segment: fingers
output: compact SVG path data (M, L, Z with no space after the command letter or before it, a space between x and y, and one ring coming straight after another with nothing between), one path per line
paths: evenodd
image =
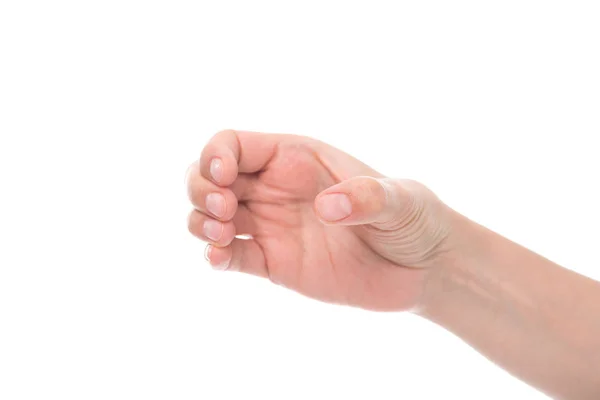
M256 174L239 174L232 184L225 188L219 186L200 175L198 165L199 164L195 163L188 169L187 182L188 195L193 205L198 209L207 212L207 196L212 193L218 193L225 197L225 201L227 206L227 211L222 218L227 219L231 219L231 212L236 210L234 205L240 202L251 200L257 201L266 200L264 193L264 188ZM212 207L218 207L215 203L220 198L213 196L209 200L213 200ZM212 212L210 213L218 217L220 216Z
M222 131L214 136L204 148L200 160L200 172L203 177L221 186L228 186L234 181L238 173L238 161L241 151L236 134L232 131Z
M210 216L196 210L192 211L188 218L188 227L190 232L200 239L213 242L221 246L229 244L232 239L227 236L230 232L229 227L233 227L231 236L244 235L257 236L259 233L255 218L249 210L243 204L239 206L237 211L230 221L218 221ZM213 220L220 223L224 226L223 235L220 241L216 240L215 234L207 235L205 229L211 229L211 226L217 226L211 222L205 226L207 220L209 221Z
M264 254L262 249L258 243L254 240L249 240L235 239L229 246L221 248L209 244L206 249L205 254L206 258L214 269L220 270L237 271L246 273L265 278L269 276Z
M192 203L197 210L210 215L218 220L225 221L231 220L235 214L238 206L238 201L236 195L229 189L220 187L201 176L198 170L198 164L196 163L190 167L187 177L187 183L188 195Z
M239 173L253 173L262 170L275 154L278 142L277 135L241 131L225 130L216 134L205 147L200 158L200 169L202 176L220 186L228 186L232 184Z
M354 177L328 188L317 196L315 200L315 212L324 223L330 224L351 225L374 224L384 228L398 220L398 217L405 213L407 208L413 209L414 197L411 191L403 186L397 181L389 179L380 179L369 177Z
M239 271L263 277L268 277L268 272L263 251L257 241L235 238L235 234L244 234L255 235L257 227L252 214L245 206L237 203L250 197L255 190L256 178L252 174L263 170L276 153L279 140L277 135L227 130L217 133L205 147L198 163L192 166L188 175L188 188L189 196L196 209L189 215L189 229L191 233L201 239L209 242L204 255L215 269Z
M202 240L206 241L221 247L229 245L233 240L236 234L236 230L233 221L221 222L211 217L196 210L193 210L188 217L188 228L191 233Z

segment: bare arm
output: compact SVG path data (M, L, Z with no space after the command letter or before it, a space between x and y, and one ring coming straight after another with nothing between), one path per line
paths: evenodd
M600 283L559 266L552 262L461 216L456 216L455 229L461 233L455 259L437 271L436 278L431 280L422 307L418 310L419 314L453 332L486 356L516 376L554 397L568 399L600 399Z

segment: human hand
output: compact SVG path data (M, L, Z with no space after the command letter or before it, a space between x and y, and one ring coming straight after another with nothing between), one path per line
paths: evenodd
M189 216L189 231L208 243L206 255L214 269L243 272L267 278L276 283L318 300L381 311L410 310L418 307L430 274L441 266L452 249L450 244L452 211L424 186L414 181L387 178L356 159L333 147L313 139L294 135L268 134L226 130L215 135L205 147L200 158L188 171L188 193L195 208ZM250 240L234 237L241 234L252 235Z

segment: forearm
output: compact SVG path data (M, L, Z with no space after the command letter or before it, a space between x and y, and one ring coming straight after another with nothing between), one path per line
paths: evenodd
M453 332L493 361L520 378L552 396L568 399L600 399L600 283L563 268L536 254L462 217L457 215L455 245L458 250L447 264L431 275L419 314Z

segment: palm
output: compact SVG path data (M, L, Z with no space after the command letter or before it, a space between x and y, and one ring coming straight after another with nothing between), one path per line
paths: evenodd
M250 233L263 250L269 276L273 281L312 297L326 301L378 309L386 309L388 304L410 307L423 276L422 270L399 267L374 252L361 236L360 227L328 226L319 221L313 209L313 202L318 193L343 179L358 175L380 176L374 171L346 154L327 146L327 151L321 151L324 144L314 141L304 142L299 145L298 140L309 140L291 137L288 142L281 142L275 154L260 172L243 176L237 179L251 181L240 204L241 208L247 209L252 221L251 233L238 229L238 233Z

